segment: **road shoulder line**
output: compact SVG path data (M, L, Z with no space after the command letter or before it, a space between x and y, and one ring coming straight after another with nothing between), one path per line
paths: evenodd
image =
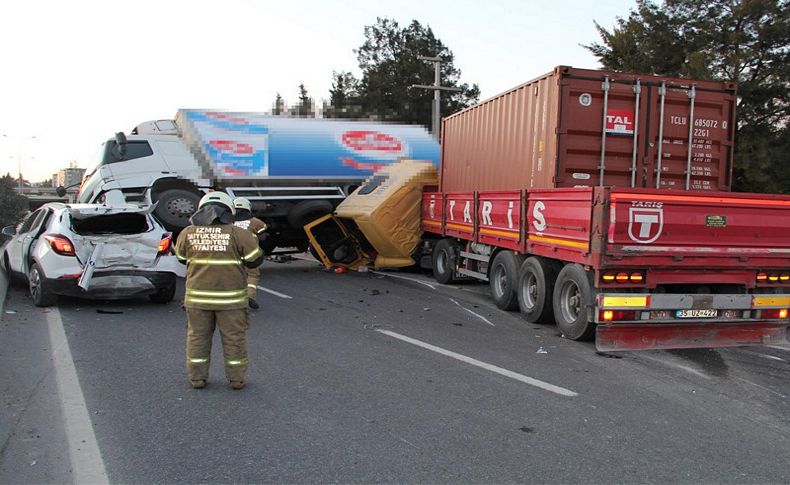
M53 306L46 315L59 398L67 437L73 479L73 483L109 483L109 481L83 395L59 310Z

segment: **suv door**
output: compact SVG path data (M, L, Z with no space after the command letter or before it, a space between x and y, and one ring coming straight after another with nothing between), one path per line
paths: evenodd
M27 275L29 270L30 260L29 256L35 246L40 240L40 236L43 234L51 219L53 211L48 208L39 209L38 214L30 225L30 229L22 245L21 252L21 264L23 274Z
M19 273L24 273L23 262L23 251L29 246L32 239L29 235L34 222L44 211L44 209L39 209L23 217L17 225L16 230L16 234L9 242L6 251L8 256L9 270Z

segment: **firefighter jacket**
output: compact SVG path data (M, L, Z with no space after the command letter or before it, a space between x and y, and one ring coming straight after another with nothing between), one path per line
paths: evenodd
M249 231L259 237L266 231L267 227L266 223L259 219L255 217L250 218L245 220L238 220L234 222L234 225L241 228Z
M230 224L214 224L210 225L191 225L185 228L178 237L175 247L176 257L187 265L186 280L185 307L208 310L220 310L241 309L247 307L247 294L246 267L255 268L262 262L263 253L258 246L257 238L250 232Z

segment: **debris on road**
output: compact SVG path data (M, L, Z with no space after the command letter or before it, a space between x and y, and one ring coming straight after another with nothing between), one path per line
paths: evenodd
M112 310L96 309L96 312L100 314L122 314L125 312L117 310Z

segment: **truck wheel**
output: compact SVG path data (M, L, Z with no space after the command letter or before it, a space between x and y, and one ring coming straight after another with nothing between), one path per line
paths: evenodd
M46 283L46 279L43 273L37 263L33 263L30 268L28 277L30 294L35 306L40 307L48 307L54 305L57 301L57 295L53 294L48 288Z
M447 284L453 281L454 277L456 261L456 247L451 239L442 239L435 244L433 251L433 275L435 280L442 284Z
M553 293L556 279L561 267L553 261L538 257L528 257L520 267L516 292L520 311L526 321L530 323L550 323L554 321L553 302Z
M303 229L303 226L324 215L331 213L334 210L332 204L326 200L308 200L297 203L289 212L287 218L289 224L296 229Z
M518 278L519 266L521 265L522 257L509 250L502 250L495 256L489 272L489 283L491 296L497 307L503 310L515 310L518 306L518 300L516 291Z
M577 264L568 264L559 272L553 294L553 308L556 322L558 327L565 337L574 340L590 340L594 335L596 325L588 320L588 308L592 306L592 290L586 273L582 267Z
M154 212L157 217L165 226L168 230L177 231L182 229L189 225L189 218L197 209L200 198L200 196L194 192L182 189L169 189L159 193L156 197L158 204Z

